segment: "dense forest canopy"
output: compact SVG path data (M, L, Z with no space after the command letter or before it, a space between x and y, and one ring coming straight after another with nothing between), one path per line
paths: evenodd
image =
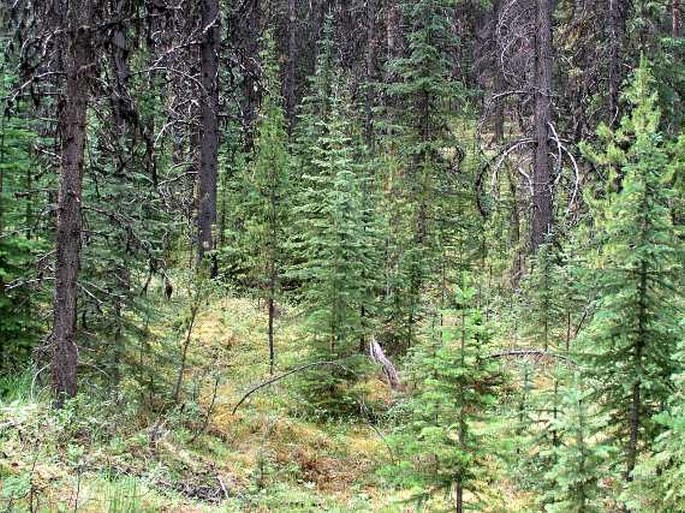
M288 511L685 512L685 297L685 41L679 0L149 0L3 0L0 11L0 511Z

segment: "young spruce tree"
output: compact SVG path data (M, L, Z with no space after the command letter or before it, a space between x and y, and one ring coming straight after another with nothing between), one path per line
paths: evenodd
M678 338L677 313L673 294L681 268L677 252L678 241L669 210L670 193L663 183L667 166L667 153L659 129L660 115L649 66L643 61L636 72L626 96L632 112L623 118L620 128L614 134L605 155L593 155L598 162L620 170L624 177L620 191L611 193L595 207L595 220L599 249L592 275L597 297L592 321L583 335L582 358L588 370L588 377L596 381L595 390L602 405L610 415L615 437L623 448L624 480L630 481L638 456L652 442L658 430L651 416L662 410L673 388L674 361L672 357Z
M311 336L311 358L315 361L336 362L318 367L308 373L303 382L303 392L315 413L323 417L342 416L358 411L358 401L352 388L366 357L359 351L360 341L368 332L368 318L363 315L371 310L369 293L374 283L368 276L369 270L377 267L376 235L372 227L375 214L365 195L366 172L358 157L363 154L354 147L356 141L349 99L342 84L333 81L332 28L330 17L326 24L310 95L302 105L296 146L299 168L299 194L293 215L295 232L291 240L297 263L291 274L302 283Z
M423 302L423 296L431 276L440 272L441 245L446 246L446 241L441 240L437 220L445 216L442 192L446 187L450 175L449 164L442 153L451 140L448 121L459 84L453 80L454 63L452 57L456 43L449 20L455 4L448 0L401 1L401 7L407 26L407 54L389 63L389 70L395 79L388 87L391 128L385 141L386 151L400 165L396 176L388 176L389 208L393 213L392 233L388 244L390 255L386 281L391 285L386 295L386 330L396 352L404 352L415 342L418 333L417 326L426 313Z
M432 495L442 492L452 497L455 510L460 513L468 509L480 509L483 490L480 486L486 481L485 460L488 453L486 436L479 432L477 424L484 419L495 398L494 389L498 381L496 361L488 357L490 337L481 312L473 307L477 290L465 282L456 294L456 309L444 312L444 318L454 321L443 326L439 341L433 337L412 349L412 367L417 388L415 394L399 408L400 423L395 438L396 446L403 456L399 475L403 483L413 483L419 500L426 500ZM467 504L465 491L471 492L471 504Z
M246 253L251 261L251 281L257 285L261 298L266 301L268 312L268 340L270 373L273 374L275 363L274 325L276 306L284 264L284 253L286 249L286 229L289 217L287 203L289 192L288 170L289 162L286 126L274 38L268 31L263 38L264 49L261 54L265 90L257 122L255 145L255 155L246 184L246 219L245 223L247 244Z
M563 413L553 421L552 427L560 442L549 451L554 464L545 473L545 480L550 486L541 499L546 511L552 513L600 513L604 511L600 487L600 479L608 474L608 462L611 461L612 451L606 441L597 438L596 433L606 427L606 419L594 412L592 402L587 392L583 389L580 375L576 374L563 392L562 405Z

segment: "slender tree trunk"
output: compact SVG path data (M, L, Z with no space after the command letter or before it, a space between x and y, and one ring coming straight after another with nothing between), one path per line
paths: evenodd
M288 125L288 132L291 132L296 120L296 106L297 102L296 95L296 64L297 60L296 29L296 9L295 0L288 0L287 5L288 24L287 57L287 64L284 85L284 95Z
M461 481L457 481L456 485L456 489L455 508L456 513L463 513L464 510L463 493L464 490Z
M268 301L268 334L269 356L269 369L270 375L274 375L275 365L275 356L274 333L275 303L275 279L272 274L269 286L270 287Z
M191 306L189 323L185 339L181 348L181 358L176 382L174 390L174 400L176 404L180 404L180 398L185 371L187 363L187 357L192 335L192 333L197 317L201 300L199 291L193 300L193 304Z
M632 480L632 472L635 467L637 459L640 423L641 423L641 380L638 378L633 385L631 399L631 403L629 417L629 439L626 457L626 465L625 480L628 482ZM647 316L649 315L647 310L646 299L648 292L648 279L649 267L646 260L642 260L640 268L640 279L638 287L639 302L638 323L638 338L635 345L634 352L634 363L638 371L638 375L642 373L642 361L644 349L647 342ZM643 237L649 222L645 217L643 220Z
M275 315L275 300L278 276L277 271L277 255L278 231L276 191L276 187L272 186L270 192L270 228L271 234L270 246L267 250L269 253L268 274L268 332L269 364L270 374L273 375L275 367L274 321Z
M623 42L625 30L625 13L626 9L625 5L626 0L609 0L609 17L608 21L609 27L609 68L608 72L609 116L611 126L616 128L619 118L619 107L621 72Z
M627 482L632 481L632 473L635 467L637 459L637 450L639 435L641 400L641 384L638 380L633 386L631 397L631 401L629 421L630 425L629 438L626 459L626 469L624 478Z
M502 100L498 100L494 106L494 143L500 143L504 137L504 106ZM492 62L493 84L495 94L503 92L505 88L503 74L497 53ZM500 0L493 0L492 32L490 35L491 41L497 41L497 36L496 32L500 14Z
M400 7L397 1L393 0L387 0L386 5L386 31L388 58L389 62L397 58L401 55L402 49L401 18Z
M4 187L5 141L5 117L4 115L0 121L0 240L2 240L4 233ZM6 344L4 339L0 337L0 370L2 370L2 365L5 360L5 353L4 349ZM0 275L0 300L4 301L5 289L5 284L2 273ZM26 226L30 226L28 222ZM4 74L4 69L1 70Z
M373 109L375 102L374 86L373 83L376 79L376 52L377 48L376 41L376 13L377 9L376 0L368 0L367 5L367 41L365 71L365 137L367 146L372 149L374 142L373 113Z
M681 5L680 0L672 0L671 4L672 18L672 38L676 39L681 37L682 30Z
M72 8L64 15L70 24L62 38L62 60L66 76L66 83L58 109L58 127L61 143L61 165L57 220L54 307L54 317L52 337L52 381L56 407L61 407L65 399L76 395L77 389L77 283L80 261L82 219L81 213L86 117L92 68L89 2L77 1L72 3Z
M129 51L123 23L119 23L114 26L112 30L112 37L110 42L111 48L111 56L114 79L114 83L111 94L111 100L113 119L117 129L117 135L121 137L124 133L126 121L130 122L134 112L131 98L128 91L128 84L130 76L130 72L127 61ZM126 12L126 4L125 0L120 0L117 4L116 8L119 13Z
M513 260L511 272L511 284L514 291L518 289L521 277L523 273L523 251L521 245L521 218L520 209L518 176L515 171L508 171L509 190L512 198L511 221L510 227L511 229L511 243L514 250Z
M536 148L534 165L533 204L531 244L533 253L538 248L552 228L553 217L552 192L552 184L549 141L550 133L552 98L552 49L551 8L550 0L537 0L537 32L535 40L536 66L535 111L535 128Z
M218 69L220 36L219 25L219 12L217 0L202 0L202 19L203 35L200 47L201 59L201 80L203 89L201 107L200 151L200 166L198 176L198 195L199 199L198 214L198 262L203 259L205 252L215 249L215 242L212 231L217 219L217 177L219 134L218 119ZM216 266L212 265L212 274L216 274Z

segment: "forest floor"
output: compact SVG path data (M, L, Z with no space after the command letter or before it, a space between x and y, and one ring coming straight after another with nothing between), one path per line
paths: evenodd
M59 413L51 409L47 390L41 391L32 374L17 377L11 385L12 393L0 402L0 512L64 512L268 512L411 512L419 509L409 501L410 490L399 490L386 484L381 469L392 469L393 454L384 437L384 427L367 421L315 423L303 413L290 376L256 392L233 413L233 409L243 395L255 385L269 379L265 311L252 300L226 297L204 302L190 336L188 366L184 375L185 390L190 390L181 407L145 410L140 402L126 398L141 394L139 383L122 377L124 394L107 402L90 400L85 393ZM306 348L301 320L287 308L278 319L276 346L278 363L275 375L304 361ZM187 323L182 322L188 300L181 297L167 304L153 328L160 340L176 339L177 348L185 341ZM378 374L362 384L370 409L387 409L395 398ZM530 511L526 495L513 493L511 484L502 483L500 493L506 500L484 510L507 512ZM166 383L174 384L174 366L169 364ZM437 503L427 508L436 512L441 506Z

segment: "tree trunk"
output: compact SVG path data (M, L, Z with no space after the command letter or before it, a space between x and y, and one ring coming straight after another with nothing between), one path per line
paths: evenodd
M274 375L275 365L275 356L274 333L275 303L275 278L272 274L270 278L268 304L268 335L269 357L269 371L270 375Z
M373 109L375 102L374 86L373 82L377 79L376 74L376 11L377 9L376 0L368 0L367 7L367 41L365 71L366 76L365 79L365 136L367 146L372 149L374 142L373 113Z
M637 459L637 450L639 435L641 400L641 384L638 380L633 386L631 401L629 421L630 424L629 439L626 457L626 469L624 478L626 482L632 481L632 473L635 467Z
M296 95L296 61L297 57L296 34L296 9L295 0L288 0L287 7L288 23L287 32L288 30L287 53L287 64L284 85L284 95L288 125L288 132L291 132L296 120L296 106L297 102Z
M199 199L198 212L198 262L203 259L205 252L215 249L215 243L212 232L217 216L217 177L219 136L218 117L218 69L220 36L219 25L219 12L217 0L202 0L202 19L203 35L200 47L201 59L201 75L202 89L200 140L200 164L198 176L198 195ZM216 269L213 265L212 274L216 274Z
M621 72L622 51L625 28L625 0L609 0L609 53L608 87L609 89L609 114L610 124L613 129L617 126L619 118L619 107Z
M504 109L503 98L495 102L494 109L494 143L500 143L504 138ZM494 93L497 94L503 92L506 88L500 62L497 54L492 61L492 66ZM493 1L492 32L490 35L491 41L496 41L497 36L496 31L500 15L500 0Z
M511 196L512 205L511 212L511 243L514 250L513 260L511 274L512 291L518 290L521 278L523 274L523 251L521 241L521 221L519 195L519 189L518 176L515 171L509 170L508 173L509 189Z
M131 121L134 114L133 104L128 89L128 83L131 74L127 62L129 50L126 38L126 28L123 23L118 23L112 27L112 35L110 43L111 47L111 53L112 69L114 76L114 82L111 93L111 101L113 120L117 130L117 134L120 138L124 133L126 123ZM119 1L116 7L118 13L126 12L126 8L125 1Z
M543 243L552 226L553 219L552 196L552 184L549 141L551 120L552 92L552 45L551 12L550 0L537 0L537 24L538 30L535 38L536 66L535 111L535 129L536 147L533 176L533 204L531 244L533 253Z
M388 0L386 4L386 21L387 57L389 62L400 57L402 52L401 14L399 4L394 0Z
M456 513L463 513L464 509L463 492L464 490L461 481L457 481L456 486L455 509Z
M675 39L680 38L682 30L682 24L680 6L680 0L672 0L671 6L672 16L672 38Z
M66 76L66 84L58 109L58 127L61 144L61 167L57 214L54 308L54 319L52 337L52 381L56 407L61 407L65 399L76 395L77 389L77 283L80 261L82 219L81 214L83 166L86 129L86 118L92 69L90 21L88 2L82 1L72 3L72 8L64 16L71 23L62 37L62 60Z
M3 240L4 234L4 202L3 204L4 188L5 148L5 124L4 126L5 117L3 117L2 121L0 121L0 201L0 241ZM0 370L2 370L2 363L5 362L5 349L6 343L4 338L0 338ZM0 301L4 302L5 288L5 284L2 273L0 275ZM26 202L30 205L30 200ZM28 222L25 225L30 226ZM4 69L1 70L4 74Z

